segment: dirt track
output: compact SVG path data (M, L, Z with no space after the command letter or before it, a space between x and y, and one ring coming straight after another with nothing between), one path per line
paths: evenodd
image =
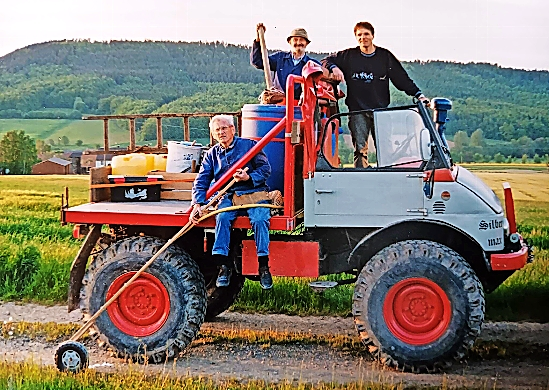
M501 341L509 345L521 346L523 358L481 360L473 359L467 363L456 364L444 374L417 374L403 373L379 367L366 353L358 354L329 347L296 344L288 345L267 345L232 343L195 345L175 362L169 362L166 366L148 365L145 370L152 372L169 372L175 375L198 375L216 378L261 379L269 381L294 380L304 382L381 382L426 385L439 385L443 383L453 387L536 389L549 389L549 324L513 323L487 323L479 339L487 341ZM333 317L294 317L282 315L253 315L234 313L224 313L216 322L203 324L203 329L240 329L271 330L325 334L356 335L352 319ZM16 305L9 303L0 305L0 321L17 321L40 322L79 322L81 316L77 311L68 315L64 306L45 307L37 305ZM0 339L0 359L18 361L31 359L46 364L52 364L57 344L21 338ZM126 370L129 363L111 357L108 353L90 344L91 365L100 370ZM546 350L540 357L534 352L528 354L528 350Z

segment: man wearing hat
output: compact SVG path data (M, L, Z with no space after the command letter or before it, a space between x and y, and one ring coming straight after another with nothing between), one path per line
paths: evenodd
M302 70L305 64L310 60L320 65L319 61L310 57L306 53L306 47L310 42L306 30L302 28L295 28L286 39L290 46L290 52L279 52L269 55L269 68L275 72L274 86L284 92L286 91L286 82L289 75L292 74L301 76ZM256 28L257 36L253 43L250 57L250 61L253 66L259 69L263 69L263 64L259 33L260 29L265 29L263 23L259 23ZM301 88L300 84L295 84L294 98L298 99L301 94Z

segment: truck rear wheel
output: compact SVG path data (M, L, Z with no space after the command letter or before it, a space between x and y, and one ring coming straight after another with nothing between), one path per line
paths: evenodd
M163 362L167 358L171 358L187 347L196 336L204 320L206 309L206 291L202 274L197 265L186 252L175 246L170 246L160 256L141 276L132 283L109 308L98 317L94 325L101 338L122 357L129 357L139 361ZM91 316L112 296L164 245L165 241L151 237L131 237L115 243L97 255L85 275L81 292L81 310L86 316Z
M484 317L484 296L481 284L474 272L462 257L450 248L434 242L418 240L411 240L393 244L378 252L362 269L357 280L353 300L353 313L355 325L364 344L386 365L413 371L430 371L448 365L454 359L461 359L479 334Z

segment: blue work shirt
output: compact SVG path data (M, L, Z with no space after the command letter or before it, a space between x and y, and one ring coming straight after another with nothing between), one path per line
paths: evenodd
M269 64L271 71L275 71L275 77L278 81L278 85L282 88L283 92L286 93L286 85L287 79L290 74L301 76L304 65L310 60L320 65L321 65L319 61L310 57L306 54L302 57L298 63L294 65L294 61L291 52L276 52L276 53L269 55ZM253 66L259 69L263 69L263 63L261 47L259 41L254 40L250 56L250 61ZM294 92L294 96L297 101L301 94L301 84L295 84Z
M235 136L234 140L229 147L225 148L220 144L215 145L204 155L199 172L194 182L192 192L192 204L207 204L206 194L212 183L218 180L257 143L256 141ZM265 183L271 172L271 168L266 155L263 151L259 151L244 167L248 167L249 180L236 182L227 192L228 194L237 193L238 195L260 191L269 189Z

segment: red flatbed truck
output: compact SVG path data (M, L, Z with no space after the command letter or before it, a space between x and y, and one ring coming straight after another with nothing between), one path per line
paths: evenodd
M355 288L352 310L358 332L368 348L386 364L405 369L429 369L463 357L479 333L484 317L484 292L492 291L516 270L522 268L531 257L529 247L517 232L510 187L504 191L507 214L494 192L470 172L453 164L437 125L437 100L435 104L435 123L423 104L351 113L339 113L319 119L318 113L334 113L333 104L319 108L313 78L289 76L285 114L227 174L209 189L209 197L228 182L236 169L243 166L259 150L273 142L284 142L284 167L274 167L283 177L284 209L271 218L270 268L274 276L317 278L321 275L343 273L354 275ZM120 355L160 362L183 351L196 336L202 323L229 308L242 289L245 279L258 275L254 240L247 235L250 225L247 217L238 217L234 224L231 239L231 253L236 269L228 288L216 288L215 282L217 271L211 260L214 218L205 220L177 241L97 319L94 326L101 339ZM90 317L170 238L189 221L190 201L131 202L119 204L97 196L94 202L62 209L62 222L75 224L75 231L84 227L88 233L71 269L69 291L69 310L79 308ZM341 166L338 159L337 140L340 124L351 115L366 115L372 117L376 139L377 166L362 169ZM302 83L305 90L300 119L295 118L294 83ZM300 227L301 234L292 235L278 233L293 231ZM281 133L285 134L282 141L274 138ZM100 233L108 226L110 233Z

